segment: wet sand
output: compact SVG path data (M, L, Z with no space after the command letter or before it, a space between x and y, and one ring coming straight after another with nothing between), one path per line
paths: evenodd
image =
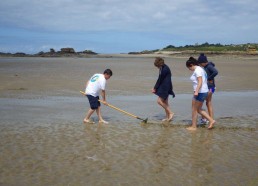
M258 155L257 131L258 123L258 76L257 71L258 59L254 57L249 58L225 57L218 56L209 59L215 63L219 73L217 80L217 91L214 96L215 118L217 122L215 129L210 131L201 127L195 132L190 132L185 129L191 121L191 83L189 79L191 72L185 68L185 57L165 57L166 62L172 70L174 87L177 97L169 100L175 115L174 121L169 124L163 124L159 121L164 118L164 113L156 103L157 97L149 93L158 76L158 70L153 67L153 57L137 57L95 58L88 59L76 58L0 58L0 128L0 148L0 185L258 185ZM114 75L108 82L107 88L108 100L111 104L144 118L148 117L150 121L146 124L141 124L139 120L129 117L107 107L102 107L103 117L111 123L107 125L86 125L81 122L89 106L86 98L78 92L84 89L85 82L93 73L101 72L106 68L112 68ZM97 121L96 114L92 119Z

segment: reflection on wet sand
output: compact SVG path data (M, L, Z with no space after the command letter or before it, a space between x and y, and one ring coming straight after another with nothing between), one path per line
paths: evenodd
M1 139L0 143L1 147L1 182L5 185L30 185L34 184L41 185L60 185L64 184L77 185L83 185L86 183L90 185L121 184L127 184L158 185L183 183L184 185L221 184L231 184L243 180L242 183L248 183L255 180L257 169L254 163L257 158L257 130L253 131L241 130L215 130L209 131L204 128L200 128L195 132L189 132L183 127L165 127L161 125L150 124L142 126L138 123L112 123L107 126L76 123L53 123L50 125L39 126L24 130L13 127L3 126L0 135ZM241 171L237 172L240 166Z
M104 124L101 124L97 125L97 127L91 124L84 124L85 126L85 133L87 137L87 142L85 143L89 143L86 151L87 153L86 155L88 160L90 160L96 163L97 162L101 163L103 167L102 166L103 170L107 170L110 169L110 165L108 165L107 160L104 160L104 157L101 155L104 155L105 151L105 144L102 138L104 136L105 128L105 127L109 127Z
M194 132L191 132L191 141L190 160L191 160L189 164L190 170L190 175L195 179L189 183L189 185L193 184L200 185L209 185L216 181L214 179L213 181L214 175L213 165L212 156L212 152L213 144L212 146L213 135L213 131L208 132L204 132L203 130L198 134Z

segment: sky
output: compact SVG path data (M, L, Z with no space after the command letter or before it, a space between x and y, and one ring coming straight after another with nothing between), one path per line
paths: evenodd
M47 52L52 48L58 51L62 48L69 47L74 48L76 52L87 50L91 50L98 53L126 53L147 50L162 49L169 45L179 46L190 45L198 43L201 44L207 42L211 44L231 44L258 43L258 0L0 0L0 52L12 52L10 53L22 52L33 54L42 51Z

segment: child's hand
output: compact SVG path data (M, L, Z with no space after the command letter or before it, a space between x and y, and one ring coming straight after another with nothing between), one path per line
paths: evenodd
M107 106L109 104L107 102L103 100L103 102L102 103Z
M156 93L156 90L154 89L152 89L152 93Z

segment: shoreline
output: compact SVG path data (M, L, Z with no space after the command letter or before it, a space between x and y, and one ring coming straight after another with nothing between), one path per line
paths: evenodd
M61 122L82 123L83 116L89 106L87 99L78 92L78 96L53 96L49 95L41 96L33 95L35 96L9 97L1 97L0 100L1 120L0 124L31 123L35 122L34 124L39 123L39 125L46 123L56 123ZM214 103L215 117L217 122L216 126L220 127L234 127L258 129L258 117L257 113L258 97L258 91L242 92L217 92L214 98ZM156 103L157 96L153 95L111 95L106 99L109 103L129 112L140 116L149 118L149 123L155 123L162 124L159 122L163 118L164 113ZM169 102L175 115L174 119L170 124L171 126L176 125L187 126L191 119L191 102L192 94L177 94L175 99L170 98ZM139 123L139 121L125 115L105 106L102 104L103 117L112 124L118 123ZM16 113L16 115L8 114L3 116L3 113ZM95 114L92 119L97 120L97 116ZM245 100L241 99L246 96Z
M35 125L44 126L44 123L72 123L81 124L83 116L89 106L87 98L81 95L79 91L77 94L69 95L42 95L32 94L1 96L0 99L1 120L0 125L15 125L15 123L31 123L30 126ZM258 131L258 112L257 108L258 102L258 90L250 90L248 91L236 91L232 92L226 91L217 91L213 98L215 114L215 118L217 122L216 127L218 129L244 129L252 131ZM157 96L152 94L144 95L114 95L110 94L107 98L108 103L114 105L123 110L141 117L148 117L149 119L148 124L157 124L162 126L164 124L160 120L165 116L161 108L156 103ZM165 126L178 127L185 127L189 125L191 121L191 105L192 93L182 93L176 95L176 98L169 97L169 103L175 115L174 119L169 125L165 123ZM108 121L111 125L115 124L126 123L135 124L140 122L114 110L102 104L103 118ZM93 114L93 120L98 123L96 114ZM11 113L15 113L19 115L11 115ZM10 113L4 116L3 113ZM206 108L205 103L203 108Z
M160 52L150 53L129 54L127 53L120 53L100 54L83 54L79 53L71 54L48 54L44 55L32 54L0 54L0 58L38 58L36 57L43 58L115 58L119 57L124 58L151 57L169 57L182 58L190 56L197 56L201 53L205 53L207 55L211 57L233 57L254 58L258 58L258 53L256 54L250 54L246 52L222 52L202 51L194 51L188 52L184 51L180 52L166 51L158 51Z
M124 55L117 55L113 58L43 58L39 57L29 58L24 57L18 58L0 58L0 77L1 81L0 88L0 97L8 97L11 93L13 97L17 96L36 95L51 95L70 96L77 95L77 92L84 89L85 82L93 73L101 73L104 69L109 68L114 72L114 76L108 81L107 90L108 94L121 95L147 95L152 93L150 91L156 82L158 73L157 69L153 66L154 56L147 55L148 57L135 55L135 57ZM229 91L227 92L258 90L257 83L258 76L257 72L258 64L258 58L248 58L217 56L208 56L208 60L214 62L219 72L219 74L216 80L217 91ZM189 78L191 74L185 66L185 62L189 56L183 57L169 56L165 58L165 63L171 68L172 74L172 78L175 94L192 93L192 86Z

